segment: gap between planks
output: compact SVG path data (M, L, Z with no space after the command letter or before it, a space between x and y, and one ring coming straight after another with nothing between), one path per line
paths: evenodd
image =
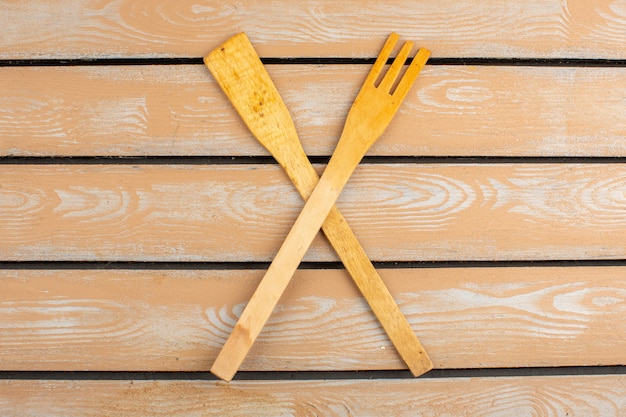
M50 156L0 156L0 165L162 165L198 165L202 166L219 165L272 165L277 163L272 157L266 156L149 156L142 157L138 156L64 156L60 157ZM547 156L543 157L505 156L365 156L359 165L394 164L433 165L438 164L456 165L465 164L471 165L490 164L515 164L519 165L530 164L534 165L541 164L625 164L626 156L605 157L601 156L569 156L557 157ZM308 156L309 161L315 165L325 165L329 161L329 156Z
M197 271L206 270L247 270L266 269L271 262L133 262L89 261L80 262L72 261L21 261L13 262L1 261L0 270L12 270L16 269L27 270L193 270ZM580 268L593 267L626 266L626 259L616 259L566 260L557 260L500 261L395 261L373 262L376 269L410 269L433 268L515 268L538 267L575 267ZM340 261L334 262L301 262L299 269L306 270L336 270L344 268Z
M488 58L482 57L444 58L430 57L427 65L472 66L520 66L543 67L621 67L626 66L626 59L576 58ZM46 67L55 66L59 67L72 66L136 66L159 65L204 65L202 57L179 57L177 58L124 58L62 59L0 59L0 67ZM264 65L369 65L374 64L375 58L310 57L292 58L260 57ZM407 58L407 64L412 63L412 58ZM393 58L389 58L387 64L391 64Z
M221 381L218 377L209 372L137 371L0 371L0 380L97 381L105 380L116 381L152 381L156 380L169 381ZM434 369L418 377L422 379L481 378L497 378L586 376L626 375L626 366L563 366L557 367L495 368ZM233 381L302 381L385 380L414 379L409 370L375 370L373 371L242 371L237 373Z

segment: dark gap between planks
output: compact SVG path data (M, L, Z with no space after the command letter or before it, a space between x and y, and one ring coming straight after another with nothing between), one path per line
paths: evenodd
M155 380L220 381L209 372L168 372L108 371L0 371L0 380L66 380L70 381L85 380L151 381ZM432 370L418 378L420 379L475 378L523 377L554 376L609 375L626 375L626 366L574 366L566 367L497 368L451 369ZM378 371L296 371L292 372L284 371L271 372L257 371L241 371L237 373L233 381L292 380L290 381L371 380L414 379L408 370L380 370Z
M266 270L269 266L270 262L156 262L106 261L0 261L0 270L157 270L260 270ZM496 268L569 267L626 267L626 259L611 259L591 260L553 260L519 261L394 261L372 262L377 269L430 269L453 268ZM341 262L302 262L299 267L300 270L335 270L344 268Z
M0 156L0 165L240 165L277 164L273 157L261 155L253 156L74 156ZM403 156L365 156L360 164L523 164L582 164L619 164L626 163L626 156L605 157L601 156ZM309 156L310 162L314 164L327 164L331 156Z
M433 57L428 60L428 65L445 65L456 66L461 65L484 66L520 66L563 67L626 67L626 59L610 59L562 58L498 58L470 57L460 58L456 57L442 58ZM0 67L56 66L95 66L154 65L202 65L204 60L200 57L158 57L154 58L97 58L45 59L6 59L0 60ZM376 58L313 57L287 58L265 57L260 60L267 65L372 65ZM413 58L408 58L407 64L411 62ZM392 62L393 58L389 58L388 65Z

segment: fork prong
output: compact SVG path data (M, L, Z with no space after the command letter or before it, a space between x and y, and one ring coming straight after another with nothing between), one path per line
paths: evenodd
M430 55L430 51L425 48L420 48L409 67L400 81L393 94L394 98L395 96L400 103L405 97L428 59Z
M413 42L408 41L404 43L404 44L382 80L378 88L391 93L391 89L395 82L397 77L401 70L413 46Z
M399 35L393 32L392 32L387 39L365 81L364 85L374 85L386 63L395 45L399 39Z

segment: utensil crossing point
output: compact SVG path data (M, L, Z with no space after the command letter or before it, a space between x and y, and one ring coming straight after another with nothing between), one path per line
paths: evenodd
M349 113L340 141L321 179L317 175L300 144L290 115L274 85L245 34L237 34L205 57L205 63L254 135L276 158L305 199L309 197L301 213L212 367L210 372L227 381L232 378L270 315L318 230L322 228L411 371L416 377L432 369L432 363L351 230L334 204L349 177L369 148L387 127L429 56L429 51L421 49L399 82L397 78L412 48L412 42L406 42L380 83L375 85L398 38L395 33L389 37L370 72Z

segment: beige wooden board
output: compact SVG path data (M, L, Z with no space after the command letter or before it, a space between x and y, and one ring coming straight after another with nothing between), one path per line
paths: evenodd
M102 57L202 56L236 32L247 31L263 56L318 56L373 57L392 29L432 50L435 56L534 57L579 57L626 58L626 8L620 0L588 1L584 0L484 1L479 4L471 0L448 2L429 0L417 2L409 0L383 1L374 5L364 1L287 1L260 2L253 0L234 2L215 0L199 3L193 0L148 1L122 0L104 2L93 0L66 0L61 7L55 2L25 2L3 1L0 5L0 14L3 18L2 40L0 44L0 59Z
M10 67L0 68L0 155L48 156L53 155L96 156L191 155L268 155L253 138L203 65L180 66ZM426 66L389 129L370 151L369 155L614 156L626 156L625 68L480 67ZM268 69L293 116L306 152L310 155L330 155L334 149L350 106L369 68L365 65L295 65L267 65Z
M0 413L5 416L71 417L76 416L206 416L210 415L231 416L310 416L314 415L335 416L393 415L398 416L460 416L475 417L492 416L521 417L533 416L558 417L587 417L591 416L620 417L626 413L626 377L622 375L603 376L549 376L486 378L458 378L401 380L289 381L240 381L229 384L211 381L102 381L8 380L0 381Z
M4 165L0 167L0 259L7 261L49 260L156 261L190 261L239 262L271 260L304 204L278 165L242 165ZM388 261L461 260L622 259L626 256L626 166L622 164L373 164L360 166L344 191L338 204L371 259ZM332 261L338 259L320 234L305 259L309 261Z
M28 374L0 380L0 415L70 416L75 415L385 415L620 416L626 414L626 377L594 367L600 375L536 376L488 377L488 373L467 371L477 377L385 380L237 381L231 384L201 380L123 381L107 371L208 371L264 272L256 262L270 262L304 203L276 164L198 165L133 164L116 160L101 164L0 164L0 261L45 261L41 264L4 263L0 272L0 371L56 371L103 371L101 380L81 380L80 376ZM626 5L623 0L439 1L327 1L64 0L59 2L0 0L0 156L264 156L203 65L88 65L88 59L185 57L199 59L236 32L246 31L262 57L374 58L391 30L433 51L434 58L580 58L620 60L611 67L427 66L393 124L369 155L391 156L626 156L625 72L621 62L626 59ZM516 163L452 164L398 163L361 165L338 203L371 259L381 261L547 260L618 259L614 266L472 267L381 269L381 275L438 369L626 365L626 267L619 266L626 257L626 165L621 163L533 163L523 159ZM405 369L402 362L345 270L299 270L243 365L245 371L340 371ZM327 156L333 152L344 118L370 65L268 65L268 69L293 114L308 154ZM136 269L91 269L100 265L48 264L61 261L182 261L243 262L242 269ZM81 66L14 67L6 59L87 59ZM336 261L336 257L320 235L305 260Z
M264 270L4 270L0 272L0 370L83 370L208 371L234 325L236 320L263 275ZM613 365L626 364L626 269L622 267L497 267L489 268L448 268L382 269L378 270L437 368L464 368ZM299 270L243 364L242 370L265 371L406 369L404 365L345 270Z

